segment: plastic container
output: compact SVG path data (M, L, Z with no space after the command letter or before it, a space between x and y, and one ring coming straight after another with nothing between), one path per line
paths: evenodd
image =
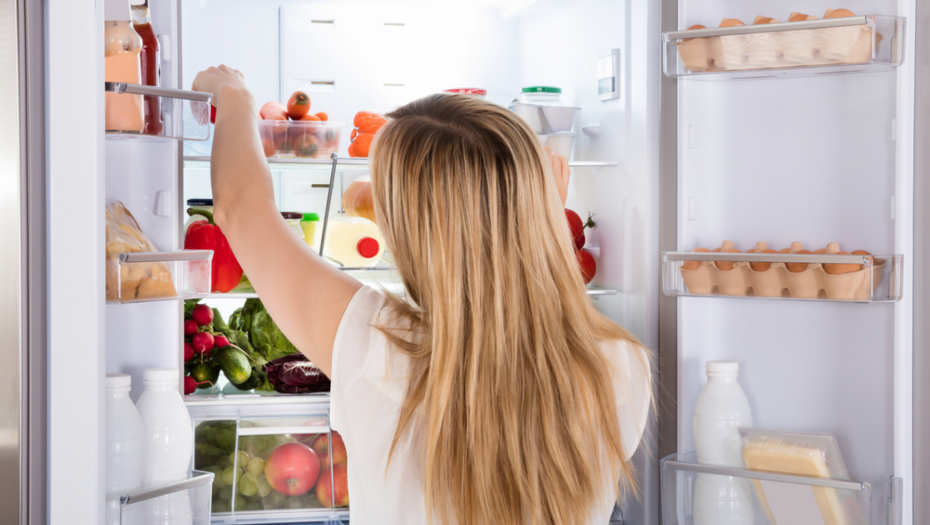
M179 393L179 370L171 368L147 368L143 373L144 392L136 404L144 426L146 451L143 484L147 487L154 487L186 479L191 464L193 437L190 417Z
M696 402L693 421L693 435L699 463L730 467L743 467L740 452L742 440L738 428L752 426L752 417L748 400L737 382L738 372L738 363L734 361L708 361L705 366L708 379ZM753 511L751 489L746 481L730 477L701 474L696 478L694 492L694 525L753 525Z
M138 412L130 399L131 376L124 374L107 374L106 379L106 494L124 494L138 490L142 485L144 462L144 427ZM119 502L108 499L106 513L106 525L118 525L120 521L120 511Z
M211 283L213 250L180 250L168 252L146 252L120 253L111 268L108 264L107 271L107 303L123 303L189 299L206 297L210 293Z
M323 255L335 261L348 268L361 268L374 266L380 261L385 247L385 241L376 224L369 220L358 217L334 216L330 217L328 224ZM316 233L317 239L315 245L319 246L323 228L318 228Z
M140 55L141 76L140 84L150 86L160 86L160 46L152 25L148 4L148 0L131 0L133 28L142 40L142 49ZM161 109L161 98L156 96L144 96L144 116L145 122L143 133L150 135L162 135L164 120Z
M318 213L305 213L299 223L299 225L303 233L303 237L306 243L311 246L314 250L318 250L318 247L315 243L317 226L320 219Z
M560 133L555 133L547 135L537 135L542 145L549 147L554 153L558 154L570 159L572 152L576 134L572 132L564 132Z
M144 42L132 26L130 5L128 0L107 0L105 6L105 30L104 34L105 82L115 82L137 84L141 83L141 53ZM145 124L142 95L105 93L105 128L107 132L128 133L142 133Z
M260 120L259 125L259 132L266 158L304 158L311 159L328 158L339 149L342 131L345 127L345 123L332 121L294 121Z
M534 105L514 102L510 108L526 122L537 135L570 132L574 124L574 119L579 108L575 107L556 106Z
M560 99L561 92L561 88L548 86L529 86L521 89L520 101L526 104L552 106L562 106L563 104Z
M157 487L122 493L107 494L107 507L113 505L118 509L117 522L123 525L209 525L212 486L214 481L213 472L191 471L183 480Z
M300 225L300 223L303 217L303 213L295 212L281 212L282 216L291 228L299 238L304 239L304 232Z
M483 89L477 88L452 88L442 91L445 93L459 94L472 95L483 99L487 96L487 91Z

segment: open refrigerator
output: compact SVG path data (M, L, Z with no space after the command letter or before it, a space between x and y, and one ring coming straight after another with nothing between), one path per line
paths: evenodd
M734 28L722 33L682 34L689 26L765 14L787 18L787 8L756 0L688 0L653 2L525 0L368 2L350 0L150 0L152 20L161 48L162 89L145 93L162 99L172 137L128 137L103 134L102 6L89 1L48 0L46 13L48 145L49 522L101 523L104 503L103 398L102 375L114 371L133 375L133 400L140 394L143 368L183 366L182 298L199 298L227 315L254 293L212 294L194 276L210 255L182 251L188 199L209 198L210 126L204 123L205 99L187 90L197 71L222 63L241 70L259 105L303 89L332 119L349 123L334 157L318 159L269 158L279 210L339 214L341 191L368 171L365 160L346 158L352 116L359 110L385 111L424 95L458 87L485 87L489 100L507 106L524 85L559 85L565 105L577 107L568 207L596 219L586 248L596 256L598 269L590 290L595 305L656 353L657 412L633 460L642 494L618 505L611 523L691 524L689 489L700 472L759 480L751 471L722 473L692 460L691 416L708 359L737 359L758 428L832 433L841 446L852 480L829 480L835 489L856 491L873 524L910 524L913 501L912 380L913 181L915 60L910 23L916 8L913 0L850 0L848 7L878 44L863 61L787 62L774 39L846 27L808 22L784 32ZM187 395L195 429L221 428L233 452L261 449L257 442L332 440L326 395L243 395ZM799 302L786 284L766 298L744 283L741 294L721 293L715 262L734 262L750 283L752 254L686 254L699 247L715 248L728 239L745 251L762 240L779 250L798 240L811 249L836 241L846 251L865 249L875 256L786 254L765 258L782 280L787 263L864 265L852 296L833 296L821 281L814 293ZM103 209L109 199L124 202L161 255L129 254L120 264L170 264L179 295L175 300L125 301L104 298ZM202 523L348 522L348 508L304 501L287 508L263 508L243 499L238 510L231 490L228 507L200 506ZM352 272L365 283L398 291L395 273L389 267ZM713 282L703 291L686 277L682 264L697 260ZM729 39L739 65L707 60L715 43ZM682 42L705 42L704 57L679 53ZM191 479L176 488L208 497L192 484L203 472L192 469ZM774 476L776 482L817 485L816 481ZM615 61L612 75L597 66L603 56ZM817 15L833 5L818 2L805 8ZM605 78L617 96L601 97Z

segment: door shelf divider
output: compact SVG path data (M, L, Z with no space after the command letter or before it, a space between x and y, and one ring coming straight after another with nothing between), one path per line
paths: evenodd
M665 74L670 77L691 77L709 80L719 80L854 73L892 70L904 62L905 17L867 15L842 18L674 31L663 34Z
M179 250L177 251L122 253L117 256L107 256L106 267L106 299L108 304L118 304L172 300L182 300L208 297L211 287L213 250Z
M161 121L154 131L141 132L106 130L107 139L121 139L159 141L179 139L193 141L204 141L209 138L212 94L208 93L127 83L105 82L105 90L107 96L124 97L135 97L139 99L139 105L157 109L158 117Z
M694 252L663 252L662 256L663 290L667 296L685 296L859 302L893 302L901 299L903 285L903 255L774 254Z
M817 500L812 513L820 514L826 523L843 523L867 525L900 525L902 513L903 480L896 476L869 482L841 479L812 477L702 464L698 463L694 453L669 455L660 461L662 512L664 525L690 525L695 522L695 500L705 499L704 505L714 505L706 499L715 493L725 493L729 496L740 495L751 505L754 523L789 523L782 514L788 504L800 509L801 500ZM795 497L799 499L797 507L791 503ZM726 501L734 508L732 498ZM729 487L724 492L722 485Z

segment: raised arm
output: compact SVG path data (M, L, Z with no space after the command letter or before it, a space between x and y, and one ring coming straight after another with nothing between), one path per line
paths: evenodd
M213 93L213 104L217 109L211 163L211 175L215 220L227 238L239 262L272 317L289 340L327 375L331 374L332 352L337 328L352 297L361 286L359 282L327 263L293 233L276 207L270 173L260 142L257 123L258 111L252 96L245 86L242 74L224 65L198 73L193 84L193 90Z

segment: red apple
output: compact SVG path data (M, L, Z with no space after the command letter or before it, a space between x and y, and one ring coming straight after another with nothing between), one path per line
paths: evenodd
M292 443L281 444L270 454L265 462L264 472L268 482L272 488L285 495L292 496L299 496L308 492L316 483L320 475L320 461L315 452L303 443Z
M343 463L332 466L332 476L335 480L335 507L347 507L349 503L347 465ZM318 499L323 506L328 507L333 506L333 486L330 469L323 469L316 487L316 494Z
M321 461L321 465L324 470L328 469L330 457L329 448L329 436L326 434L320 434L315 437L309 445L317 454ZM332 430L333 439L332 456L334 464L347 463L347 454L344 442L338 432Z
M572 238L574 242L575 249L579 250L585 245L584 223L578 214L572 210L566 208L565 212Z
M596 262L592 255L586 251L582 250L577 250L576 255L585 285L588 284L593 278L596 272Z

